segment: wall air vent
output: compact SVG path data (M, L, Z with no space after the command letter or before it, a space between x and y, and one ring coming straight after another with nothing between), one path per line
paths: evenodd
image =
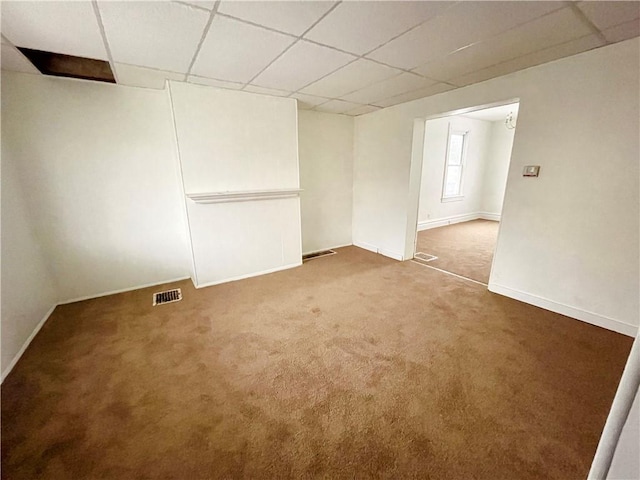
M17 47L31 62L40 72L46 75L58 76L98 81L112 83L116 83L111 67L107 61L86 58L18 47Z
M153 293L153 306L170 303L176 302L182 300L181 289L172 289L174 290L169 290L161 292Z
M325 251L321 251L307 254L302 256L303 262L313 259L325 256L332 255L338 253L332 250L323 250Z

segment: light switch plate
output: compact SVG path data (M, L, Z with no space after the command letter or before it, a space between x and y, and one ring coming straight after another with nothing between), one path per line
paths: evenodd
M538 177L539 175L540 166L534 165L530 166L526 166L524 167L523 176L528 177Z

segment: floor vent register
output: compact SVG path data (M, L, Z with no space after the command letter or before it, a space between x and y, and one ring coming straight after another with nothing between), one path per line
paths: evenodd
M168 291L158 292L153 294L153 306L170 303L176 302L182 300L182 296L181 289L166 290Z

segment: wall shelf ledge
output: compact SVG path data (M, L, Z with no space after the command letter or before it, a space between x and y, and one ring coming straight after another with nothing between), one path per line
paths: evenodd
M187 198L196 203L205 204L263 200L277 199L295 197L299 196L302 189L295 188L295 189L259 190L237 191L198 193L194 193L186 194Z

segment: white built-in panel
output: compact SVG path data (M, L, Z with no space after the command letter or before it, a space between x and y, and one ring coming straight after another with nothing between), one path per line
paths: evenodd
M232 280L299 265L301 261L301 242L296 101L292 99L221 89L170 81L170 93L176 129L195 271L194 281L198 287Z
M255 201L203 204L187 201L198 286L210 285L299 265L301 261L300 232L300 216L299 197L280 199L267 199Z

